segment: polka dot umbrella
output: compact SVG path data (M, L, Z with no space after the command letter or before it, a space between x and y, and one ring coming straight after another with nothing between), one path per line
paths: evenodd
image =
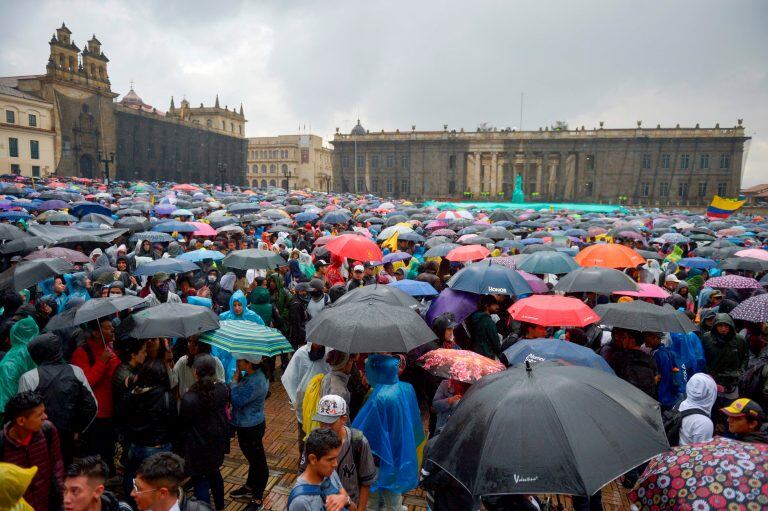
M731 312L732 318L756 323L768 322L768 294L761 294L745 300L735 307Z

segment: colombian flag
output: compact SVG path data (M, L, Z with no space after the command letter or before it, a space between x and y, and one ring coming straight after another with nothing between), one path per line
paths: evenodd
M708 208L706 213L709 218L727 218L744 204L745 200L733 199L725 198L715 195L711 203Z

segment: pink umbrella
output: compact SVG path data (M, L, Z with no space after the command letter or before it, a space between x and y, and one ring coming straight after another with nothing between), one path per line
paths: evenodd
M457 233L453 230L449 229L439 229L435 231L432 234L436 236L453 236Z
M654 284L648 283L637 283L638 291L615 291L614 294L621 295L644 298L653 298L666 299L671 295L666 290Z
M195 226L196 230L191 234L194 236L216 236L217 234L216 230L209 224L202 222L186 222L189 224Z
M486 375L500 372L505 369L504 365L497 361L467 350L444 349L440 348L429 352L418 359L417 363L430 373L445 378L449 378L467 383L474 383Z
M543 280L538 277L534 275L521 270L517 270L518 272L530 286L534 293L535 294L542 294L548 292L549 288Z
M426 226L427 229L440 229L445 227L448 225L444 222L440 221L430 221Z
M740 257L748 257L761 260L768 261L768 250L753 248L751 249L747 249L738 251L733 255Z

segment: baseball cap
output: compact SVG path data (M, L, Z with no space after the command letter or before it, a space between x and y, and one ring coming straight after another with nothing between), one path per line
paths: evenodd
M665 282L672 282L679 283L680 281L678 277L676 275L672 274L667 276L666 275Z
M158 283L166 281L170 278L168 274L164 272L158 272L152 277L152 281Z
M374 268L374 264L373 264L370 262L367 261L363 263L363 268L365 269Z
M298 292L303 291L310 292L312 289L309 283L305 282L298 282L295 287L295 291Z
M203 242L203 246L205 247L209 247L213 245L213 242L210 240L206 240Z
M317 410L313 417L313 421L315 421L327 424L334 424L340 417L347 415L347 405L344 399L340 396L331 394L324 396L319 400Z
M710 293L709 298L722 298L723 296L722 292L718 290L715 290Z
M310 280L309 285L314 291L323 291L324 287L322 281L319 279L314 279Z
M364 270L364 266L360 264L356 265L355 265L353 269L354 272L363 272Z
M328 262L323 259L319 259L313 263L316 268L319 267L328 266Z
M764 412L760 405L748 398L739 398L731 403L730 405L721 409L721 411L727 415L736 417L739 416L747 416L752 419L762 421L765 417Z

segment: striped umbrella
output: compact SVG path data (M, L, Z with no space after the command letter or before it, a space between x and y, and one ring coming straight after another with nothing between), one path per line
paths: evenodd
M222 320L218 329L204 334L199 340L220 348L230 353L252 354L270 357L284 353L291 353L293 349L286 339L278 330L248 321L236 320Z

